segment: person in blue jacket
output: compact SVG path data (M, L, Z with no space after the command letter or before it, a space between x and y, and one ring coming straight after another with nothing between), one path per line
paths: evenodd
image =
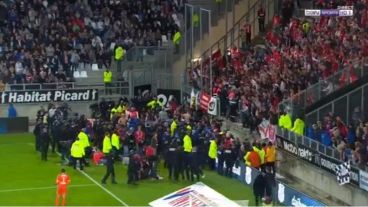
M10 103L8 109L8 118L13 118L17 117L17 112L13 104Z
M321 134L321 143L325 145L326 146L331 146L332 144L331 136L329 132L327 130L323 130Z
M348 144L350 145L355 144L356 138L356 133L355 128L351 125L349 125L348 128L348 134L347 136L348 140Z
M314 140L316 140L316 133L314 128L312 127L314 126L309 126L307 129L306 136Z

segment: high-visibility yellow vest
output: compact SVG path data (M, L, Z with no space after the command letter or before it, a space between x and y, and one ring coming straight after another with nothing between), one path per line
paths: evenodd
M124 54L125 56L125 52L124 48L123 48L120 46L116 48L115 51L115 60L119 60L118 61L123 59Z
M171 123L170 128L170 136L173 137L176 129L177 128L177 124L175 120Z
M103 77L104 83L111 83L112 81L112 72L110 71L104 71Z
M111 139L111 145L115 147L115 148L119 150L120 148L120 137L115 133L113 133Z
M311 27L311 25L307 22L302 25L303 27L303 29L305 33L309 32L309 31Z
M265 154L266 154L264 150L262 149L258 149L257 147L253 147L253 150L258 153L259 156L261 161L261 164L264 164L265 158Z
M292 123L291 116L289 114L285 114L283 122L283 127L288 130L291 130L292 128Z
M119 105L116 110L117 113L121 113L121 114L125 112L126 111L126 107L123 105Z
M78 140L77 140L72 144L71 149L71 156L75 158L82 158L84 155L84 149L80 141Z
M189 135L185 135L183 139L183 144L184 152L192 152L192 141L190 136Z
M89 138L87 134L86 133L81 131L82 132L79 132L78 136L76 137L78 137L82 147L85 148L90 146Z
M264 161L269 162L275 162L276 160L276 150L275 146L271 146L273 147L267 147L266 150L266 160Z
M111 120L113 116L117 113L117 108L115 107L111 109L110 114L110 120Z
M295 134L300 135L304 135L304 121L298 118L297 118L294 123L294 125L292 129L290 130L293 131Z
M193 16L193 23L194 27L198 27L199 25L199 15L196 13L194 13Z
M112 148L112 146L110 138L107 136L105 136L103 142L103 153L106 154L110 153L110 152Z
M278 126L281 128L284 128L284 119L285 115L282 114L279 118L278 122Z
M158 104L158 101L156 100L152 100L148 102L146 106L150 108L150 109L154 109Z
M181 33L178 31L174 34L173 41L175 45L179 45L181 40Z
M250 156L250 151L248 151L245 155L244 157L245 163L247 166L251 166L251 164L249 160L248 161L249 154Z
M215 140L211 140L210 143L208 155L211 159L216 159L217 157L217 144Z

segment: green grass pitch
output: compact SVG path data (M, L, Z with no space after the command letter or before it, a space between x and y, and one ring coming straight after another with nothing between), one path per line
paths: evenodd
M49 157L47 162L41 161L39 153L35 151L33 134L8 134L6 135L0 135L0 157L1 161L0 174L1 179L0 190L0 206L53 206L55 202L56 187L54 183L57 175L61 167L59 163L60 159L58 155L49 153ZM149 202L193 183L186 181L182 181L175 183L167 179L167 170L160 167L159 174L164 177L164 180L149 180L139 181L139 185L135 186L127 185L126 167L121 164L116 164L115 167L117 185L108 184L103 186L112 194L107 193L103 189L80 172L76 171L69 167L65 167L72 180L68 190L67 206L122 206L123 204L117 200L119 199L130 206L147 206ZM252 190L248 187L234 179L231 179L220 176L213 172L205 171L206 177L201 181L232 200L250 200L249 205L254 205ZM105 166L92 166L85 168L85 171L91 178L100 183L101 179L105 172Z

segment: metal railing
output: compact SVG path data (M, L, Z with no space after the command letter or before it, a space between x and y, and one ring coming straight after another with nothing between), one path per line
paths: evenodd
M359 64L351 69L347 68L338 71L324 80L321 80L313 85L295 95L280 103L279 108L280 111L287 109L294 119L297 116L304 114L305 108L310 106L315 103L321 100L334 92L339 90L367 75L368 75L368 65Z
M332 101L306 114L306 122L310 124L315 123L318 121L323 120L323 117L327 115L331 112L335 115L340 117L343 122L347 124L352 124L355 126L359 124L360 120L364 120L364 118L368 117L368 106L367 108L368 100L368 87L368 83L363 85Z
M258 35L259 31L258 23L257 18L257 12L261 5L263 4L266 11L265 25L269 24L272 20L274 15L278 9L278 1L272 0L266 0L264 1L257 1L252 5L248 1L248 12L240 18L226 34L215 43L211 46L202 54L198 57L194 57L197 61L191 63L191 70L200 70L201 77L199 78L202 80L193 80L187 77L191 71L187 71L187 73L185 76L185 81L184 85L195 85L191 82L193 81L201 82L196 84L203 90L210 91L212 63L211 57L216 51L220 51L223 56L227 49L233 46L239 47L243 47L243 41L241 37L241 30L245 23L249 23L252 28L252 38ZM190 91L185 91L186 93L190 93ZM191 88L186 86L183 88Z
M136 46L127 50L123 60L120 66L118 61L115 69L119 72L122 72L123 70L132 69L141 69L149 65L155 68L155 70L169 72L171 68L173 61L173 47L171 37L161 46Z
M332 147L326 146L319 142L308 137L295 134L294 132L283 129L276 127L277 128L276 133L277 135L282 137L294 143L302 144L307 147L308 147L313 150L324 155L340 160L340 154L337 149L336 149Z

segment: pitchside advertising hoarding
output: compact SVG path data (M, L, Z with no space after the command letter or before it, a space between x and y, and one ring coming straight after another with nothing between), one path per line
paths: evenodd
M280 204L287 206L325 206L324 204L309 196L294 189L283 183L276 181L276 185L274 187L274 192L278 192L274 195L274 199ZM260 175L260 171L253 168L245 165L244 163L240 163L240 166L233 166L233 177L240 181L240 182L249 186L253 186L255 179Z
M12 91L0 92L0 103L4 104L13 103L32 103L55 102L66 102L89 101L94 101L98 100L98 89L67 89L65 90L46 90L24 91Z
M280 136L277 136L277 146L282 149L306 161L327 171L334 175L336 174L336 166L340 165L342 162L333 158L330 157L322 154L302 144L298 144L286 139ZM359 186L360 182L359 181L359 171L360 170L355 167L351 167L350 176L351 179L350 182L355 185Z
M230 200L221 194L204 184L200 182L197 183L179 190L175 192L163 197L149 203L151 207L199 207L207 206L216 207L241 207L238 204L231 200Z

